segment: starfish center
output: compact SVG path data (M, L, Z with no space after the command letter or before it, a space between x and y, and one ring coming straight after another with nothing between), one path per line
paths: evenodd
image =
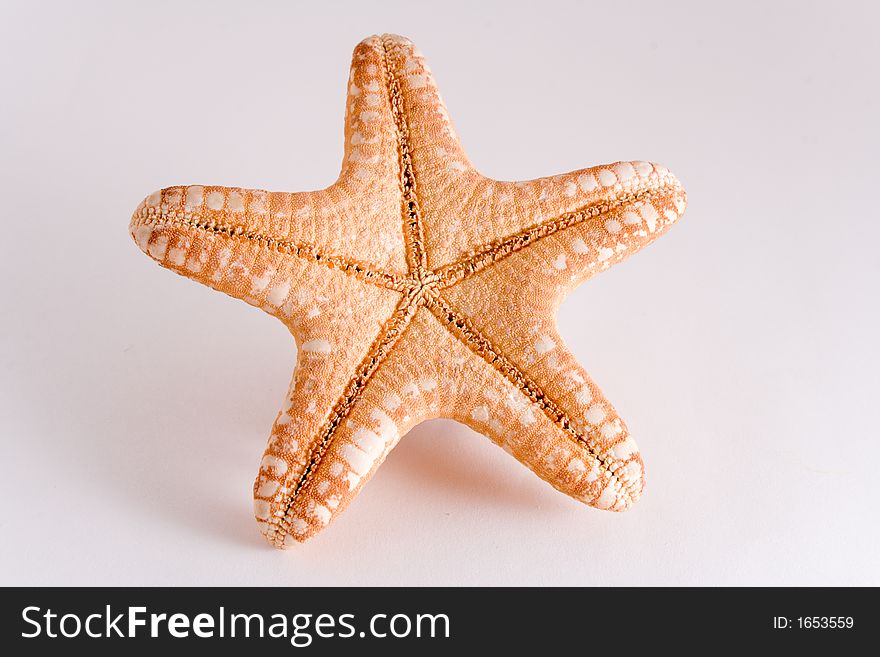
M412 272L411 276L404 281L404 286L413 299L417 301L423 298L431 292L439 290L443 287L441 274L430 270L422 270L424 271Z

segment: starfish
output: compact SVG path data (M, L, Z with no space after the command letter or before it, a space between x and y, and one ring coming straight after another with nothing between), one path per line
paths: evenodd
M564 344L555 326L555 314L565 295L577 285L654 240L683 213L685 190L667 168L643 161L621 162L523 182L501 182L484 177L473 168L461 146L422 54L405 38L386 34L365 39L354 51L347 97L344 158L339 180L321 191L289 193L203 185L169 187L149 195L135 211L129 230L141 249L165 267L260 308L282 320L296 338L297 363L285 403L275 421L254 487L255 515L262 534L276 547L287 547L316 535L348 505L402 436L424 419L452 418L489 437L557 489L594 507L621 512L637 500L644 485L643 462L623 421Z

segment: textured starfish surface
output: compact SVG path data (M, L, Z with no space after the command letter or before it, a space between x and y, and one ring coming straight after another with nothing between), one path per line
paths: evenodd
M489 437L557 489L592 506L620 512L639 497L644 482L642 459L621 418L563 344L554 324L557 308L570 289L657 238L685 210L685 192L677 180L662 166L640 161L622 162L524 182L501 182L479 175L463 152L426 63L411 41L388 34L363 40L354 51L346 107L344 160L339 180L322 191L289 193L201 185L166 188L147 197L136 210L129 229L140 248L165 267L266 310L289 326L298 346L297 364L286 401L274 424L254 488L255 515L263 535L277 548L314 536L347 506L401 437L416 424L433 417L452 418Z

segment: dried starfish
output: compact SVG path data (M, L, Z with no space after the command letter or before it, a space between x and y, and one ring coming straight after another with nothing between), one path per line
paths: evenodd
M425 419L450 417L491 438L560 491L600 509L624 510L638 498L644 484L642 459L622 420L565 346L554 325L557 308L570 289L657 238L685 210L685 192L664 167L646 162L623 162L525 182L500 182L483 177L470 164L456 136L429 69L412 42L388 35L365 39L354 51L348 93L343 167L338 181L320 192L284 193L211 186L170 187L148 196L136 210L129 229L139 247L165 267L266 310L289 326L298 346L298 360L286 403L276 419L254 488L256 518L266 539L281 548L315 535L347 506L404 433Z

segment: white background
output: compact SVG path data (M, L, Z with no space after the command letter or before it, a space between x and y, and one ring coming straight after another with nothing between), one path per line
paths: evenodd
M870 4L822 3L454 3L437 3L277 3L3 3L0 21L0 137L2 328L0 336L0 584L868 584L879 585L880 285L878 14ZM263 542L252 519L251 487L266 438L289 381L296 349L284 326L257 310L162 270L140 253L127 234L128 217L145 194L166 185L204 183L295 191L323 187L335 179L341 159L344 95L351 50L362 37L385 30L409 35L427 55L471 160L484 174L501 179L525 179L621 159L662 161L681 178L690 195L684 219L654 245L578 289L563 305L560 331L626 419L643 450L649 483L643 499L625 515L595 511L559 494L481 436L453 422L431 421L408 434L353 505L323 534L299 548L280 553Z

